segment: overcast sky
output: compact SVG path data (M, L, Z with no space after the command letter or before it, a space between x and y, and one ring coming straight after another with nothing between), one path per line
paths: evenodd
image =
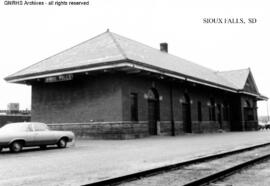
M269 72L270 50L270 4L268 0L197 0L90 0L89 6L5 6L2 0L0 6L0 60L1 64L0 73L0 109L6 109L8 102L19 102L21 109L31 108L31 86L7 83L3 78L26 67L52 55L106 31L107 28L116 33L157 48L160 42L169 42L169 53L189 60L218 71L240 69L250 67L260 92L269 97L270 93ZM243 18L247 24L203 24L203 18ZM266 102L260 102L259 107L259 115L266 115ZM247 23L248 18L256 18L258 23L252 24Z

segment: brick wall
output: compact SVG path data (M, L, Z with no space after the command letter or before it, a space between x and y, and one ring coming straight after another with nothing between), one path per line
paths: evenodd
M50 123L52 128L62 130L71 130L75 132L77 136L84 138L100 138L123 139L141 137L149 135L148 128L148 105L147 94L150 88L155 88L159 95L160 125L160 135L173 135L173 129L172 118L174 121L174 133L177 135L184 133L184 129L182 107L182 103L184 99L184 92L190 96L191 109L192 133L211 132L215 132L221 129L227 131L237 129L241 129L241 96L220 90L179 80L171 81L154 77L122 74L111 74L104 74L90 77L86 76L67 82L33 84L32 89L32 120ZM214 98L216 104L222 104L227 101L230 105L230 121L222 121L221 125L217 120L217 107L215 107L216 113L216 121L210 121L209 116L209 105L210 97ZM131 122L130 93L137 93L138 97L138 121ZM200 100L202 109L202 121L198 121L198 111L197 104ZM173 110L173 119L171 111L171 92L172 90ZM250 124L247 130L251 129L253 125ZM221 115L224 119L223 112L221 109Z
M130 120L130 112L129 97L130 93L138 93L138 116L139 120L148 120L148 104L147 99L145 96L150 88L154 88L158 91L160 98L160 129L161 135L171 135L172 133L171 115L170 96L170 88L172 85L173 105L173 113L175 124L175 134L179 134L183 133L183 126L182 105L181 100L184 100L184 93L189 94L191 102L191 110L192 132L196 133L205 132L213 132L218 131L221 129L225 131L230 131L232 127L231 125L240 121L238 115L234 116L232 112L239 109L239 104L236 108L233 103L240 98L234 94L211 88L182 81L172 82L174 83L164 80L158 80L153 78L136 76L131 75L122 79L121 83L123 87L122 95L123 97L123 119L127 121ZM216 113L216 121L209 121L209 105L210 97L214 98L216 104L223 104L227 101L230 105L230 118L228 121L222 120L221 125L217 120L217 106L215 107ZM201 102L202 110L202 121L198 121L198 111L197 104L199 100ZM221 117L224 118L223 107L221 109Z
M121 91L119 81L119 77L110 75L105 75L97 77L91 77L85 76L84 79L76 79L72 81L53 83L41 83L32 85L32 121L37 121L49 123L86 123L96 121L122 121L122 114Z
M1 127L6 124L8 123L19 122L25 122L30 121L31 117L31 116L15 115L0 115L0 127Z
M49 127L54 130L64 130L73 131L75 134L76 138L85 139L127 139L140 138L148 136L148 123L145 121L135 123L133 122L103 122L81 123L67 123L53 124L49 124Z

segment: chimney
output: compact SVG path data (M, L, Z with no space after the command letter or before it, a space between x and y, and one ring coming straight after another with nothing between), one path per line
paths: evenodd
M168 44L166 43L160 43L160 51L168 53Z

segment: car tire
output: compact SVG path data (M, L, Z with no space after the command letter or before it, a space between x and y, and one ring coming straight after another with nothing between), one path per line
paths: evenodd
M66 148L67 144L67 140L65 138L61 138L58 142L57 144L58 148Z
M3 148L1 147L0 147L0 151L1 153Z
M21 151L23 147L23 144L21 142L17 141L13 142L10 146L11 147L9 147L11 152L17 153Z
M40 149L44 150L48 148L47 147L46 145L42 145L41 144Z

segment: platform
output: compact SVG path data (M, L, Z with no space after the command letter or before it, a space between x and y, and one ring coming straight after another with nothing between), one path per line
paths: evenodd
M76 141L76 145L65 149L50 148L47 150L27 150L18 154L14 154L7 152L0 153L0 162L1 166L0 173L0 185L40 185L79 185L93 182L139 171L166 165L220 152L263 143L270 142L270 131L258 131L256 132L233 132L205 134L189 134L181 136L154 136L142 139L124 140L82 140Z

